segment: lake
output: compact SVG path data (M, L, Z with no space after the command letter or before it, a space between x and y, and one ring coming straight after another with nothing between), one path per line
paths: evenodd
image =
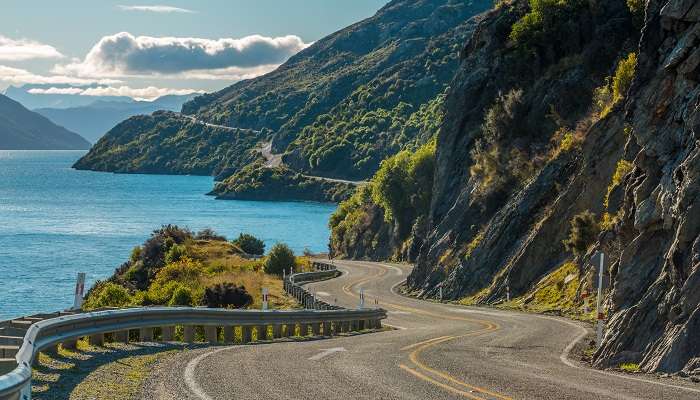
M217 200L205 194L212 189L213 179L209 177L148 175L126 175L72 170L71 165L85 152L81 151L0 151L0 320L32 313L52 311L68 308L72 303L76 274L84 271L87 275L87 287L96 280L110 276L115 268L128 259L131 249L145 241L153 230L165 224L175 224L197 230L209 227L229 238L235 238L241 232L250 233L264 240L268 249L276 242L285 242L297 253L306 248L318 252L326 252L329 235L327 221L335 206L331 204L300 202L262 202Z

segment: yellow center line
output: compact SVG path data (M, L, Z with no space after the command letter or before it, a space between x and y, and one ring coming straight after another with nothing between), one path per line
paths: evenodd
M429 348L438 344L457 339L494 331L500 329L499 325L490 321L449 315L439 314L406 306L402 306L386 302L381 300L380 304L396 309L404 311L409 311L417 314L435 317L436 318L462 321L475 323L483 326L483 328L460 336L444 336L431 339L404 347L400 350L408 350L413 348L419 346L416 350L409 354L409 358L416 367L440 377L452 383L493 397L502 400L512 400L511 398L494 392L487 389L465 383L442 371L426 366L419 358L420 353ZM472 399L481 400L485 399L446 384L412 369L402 364L400 367L418 378L450 391ZM351 290L355 286L367 282L371 280L385 275L388 270L381 267L381 272L376 275L353 282L343 286L343 291L347 294L353 297L359 297Z
M419 358L421 352L433 346L446 342L470 336L474 336L479 334L498 329L498 325L494 325L490 328L488 328L478 331L474 331L463 335L450 337L433 341L422 345L408 356L412 363L422 370L429 372L442 378L452 383L481 393L486 394L498 399L505 400L512 400L511 398L489 390L481 387L465 383L442 371L437 370L427 366Z
M442 388L449 391L463 396L475 400L487 400L473 394L453 387L438 381L428 376L424 375L419 372L412 369L400 363L399 367L409 373L422 380L426 381Z
M443 336L435 338L434 338L420 342L410 345L404 347L399 350L403 351L408 350L415 347L425 344L442 339L449 338L453 338L453 336Z

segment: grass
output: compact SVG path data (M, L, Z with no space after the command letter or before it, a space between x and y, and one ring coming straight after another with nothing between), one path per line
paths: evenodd
M107 344L103 347L93 347L81 339L77 352L61 348L57 353L47 354L41 353L34 368L32 393L34 399L43 400L69 399L74 400L89 400L94 399L113 400L139 397L139 392L152 367L161 359L180 351L185 347L180 345L147 344Z
M626 372L631 373L635 373L640 372L640 368L639 364L635 363L623 363L619 365L619 369Z
M585 313L583 301L577 297L580 287L580 278L578 265L572 262L565 262L558 268L546 276L532 289L524 295L513 299L509 302L500 303L496 307L507 309L515 309L523 311L538 313L552 313L564 315L574 319L592 321L596 318L592 309Z

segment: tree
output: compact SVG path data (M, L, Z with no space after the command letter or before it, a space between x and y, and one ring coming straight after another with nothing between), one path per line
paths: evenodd
M585 211L574 216L571 221L571 227L568 239L564 240L565 247L568 251L572 251L577 255L583 255L595 241L600 230L594 214L589 211Z
M263 241L249 234L241 233L237 239L233 241L233 244L237 245L241 250L248 254L257 255L263 255L264 253L265 245Z
M283 243L277 243L272 248L268 255L265 265L265 273L271 274L282 275L282 272L294 266L296 261L293 251L289 247L289 246Z

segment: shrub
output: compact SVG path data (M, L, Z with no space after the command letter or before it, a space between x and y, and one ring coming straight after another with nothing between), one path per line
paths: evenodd
M608 186L606 195L604 199L604 204L605 208L608 208L610 195L617 186L621 184L624 177L632 171L634 167L632 163L626 160L619 160L616 166L616 169L612 177L610 185Z
M105 307L125 307L131 305L133 300L128 290L122 286L111 282L107 282L95 287L95 290L92 290L83 308L87 310Z
M237 286L231 283L221 283L206 288L204 292L204 303L207 307L214 308L243 308L248 306L253 303L253 298L246 290L244 286Z
M179 286L173 293L171 298L168 303L169 306L191 306L195 305L194 297L191 290L188 288L183 286Z
M594 91L594 105L598 113L600 118L602 118L609 114L615 104L624 99L629 89L634 78L637 62L637 55L633 52L619 62L613 77L608 77L605 84Z
M273 246L268 255L265 265L265 272L269 274L282 275L283 271L287 270L295 265L295 257L293 251L286 244L278 243Z
M157 274L154 280L154 283L163 285L171 281L180 282L184 284L189 284L196 281L202 275L204 268L201 262L186 257L176 262L169 264L161 269Z
M165 256L165 263L168 264L179 261L187 256L187 248L183 245L175 244L168 250Z
M209 228L205 228L197 233L195 238L199 240L223 241L227 240L225 236L216 233L213 229Z
M257 255L263 255L264 253L265 246L263 241L249 234L241 233L237 239L233 241L233 244L237 245L241 250L248 254Z
M574 216L571 221L571 226L569 236L563 243L568 251L572 251L577 255L583 255L595 241L600 230L600 228L593 213L589 211L585 211Z
M571 24L569 20L576 16L586 4L586 0L530 0L530 11L521 18L512 26L509 38L519 46L532 50L537 47L542 47L550 45L557 40L561 40L564 34L569 33L569 29L576 24Z

